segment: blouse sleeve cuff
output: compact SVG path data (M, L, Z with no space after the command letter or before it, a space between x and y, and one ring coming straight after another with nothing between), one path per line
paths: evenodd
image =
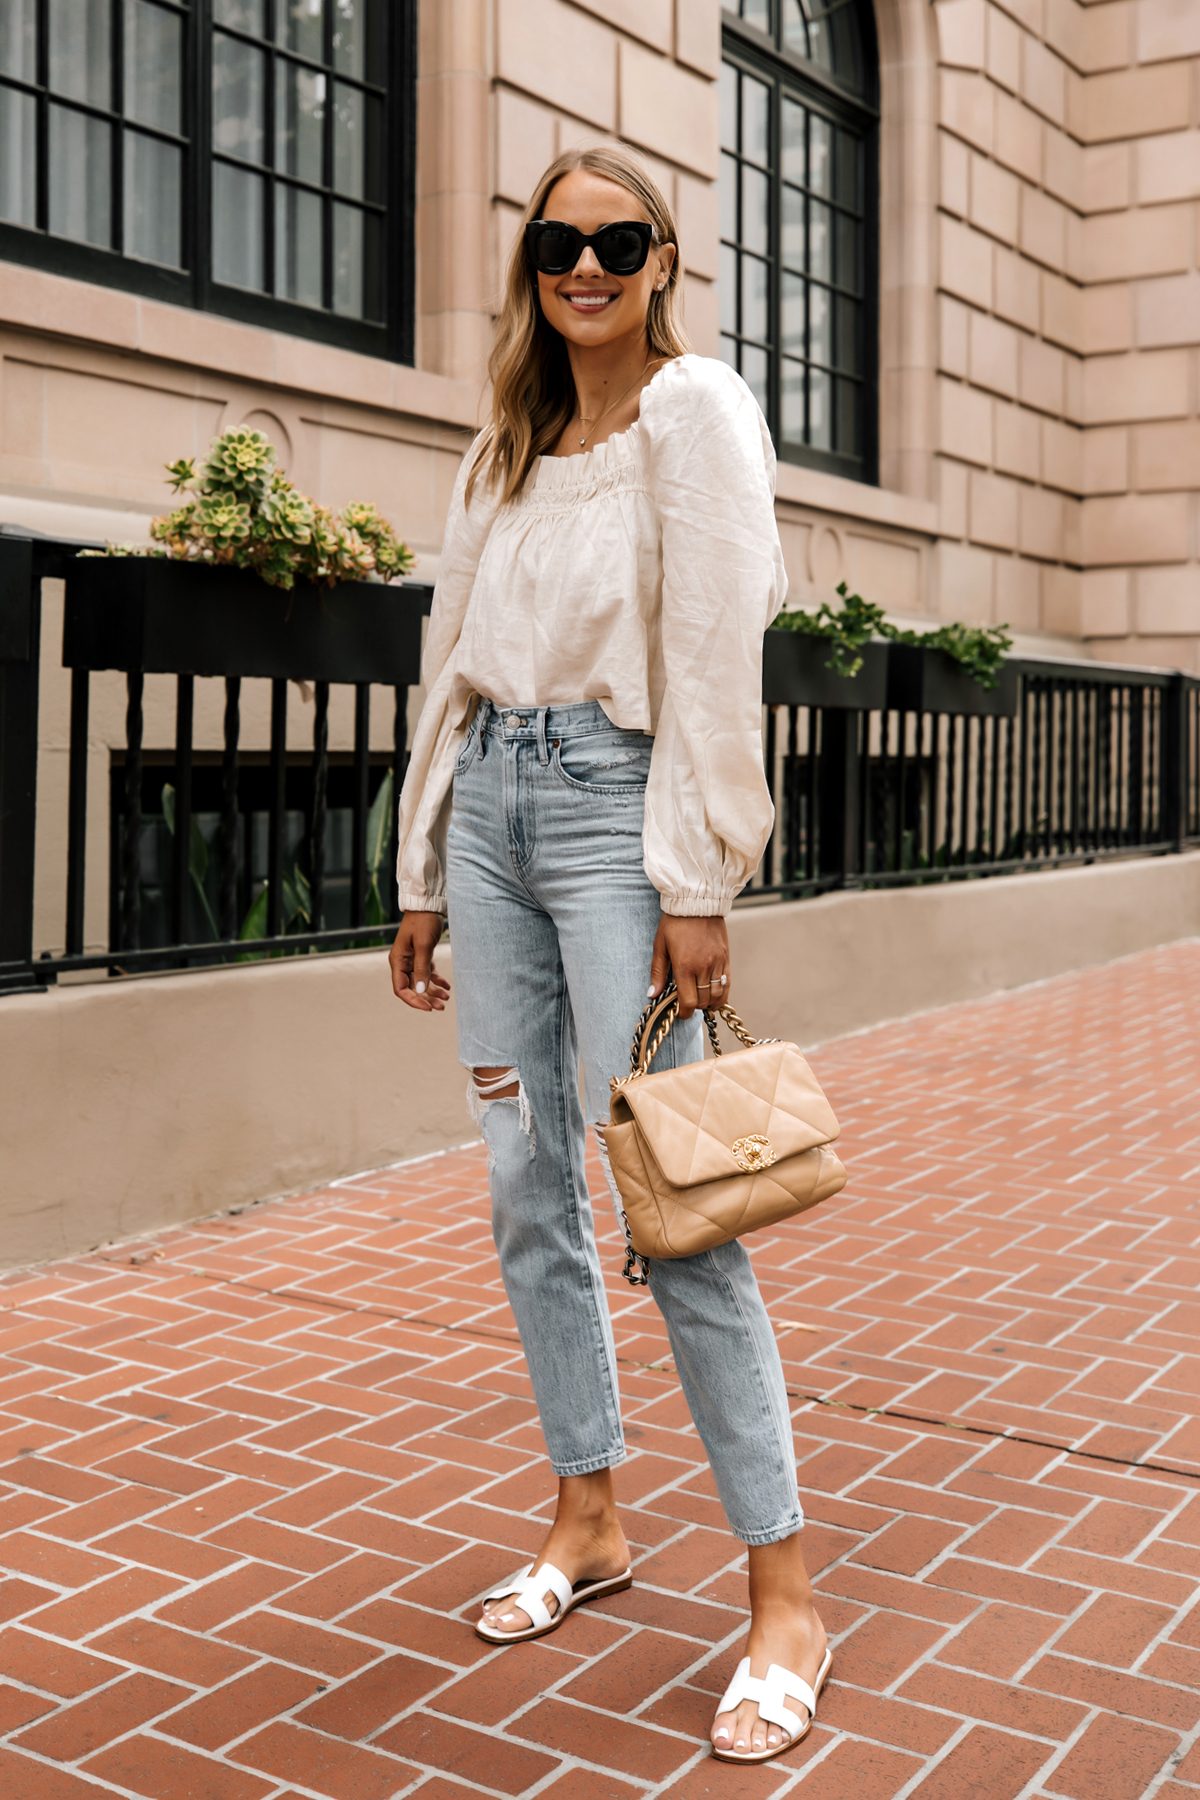
M445 893L424 893L415 891L401 891L399 895L399 905L402 912L413 911L431 912L446 915L448 910Z
M738 889L692 889L681 891L660 893L662 913L678 917L728 917Z

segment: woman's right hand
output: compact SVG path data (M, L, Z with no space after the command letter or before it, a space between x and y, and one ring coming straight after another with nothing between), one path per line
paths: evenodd
M409 911L404 914L389 955L393 989L396 996L413 1009L427 1012L444 1010L451 985L435 971L433 955L447 924L442 913Z

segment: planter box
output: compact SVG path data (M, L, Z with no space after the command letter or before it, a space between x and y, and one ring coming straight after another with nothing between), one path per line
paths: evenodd
M825 639L790 630L778 629L766 631L763 653L763 701L769 705L802 705L815 707L881 710L887 703L888 669L888 644L872 641L862 646L863 665L854 677L844 677L826 666L835 647Z
M300 584L289 593L270 587L249 571L162 559L132 558L77 559L67 566L63 662L66 667L94 670L414 685L419 682L423 585L414 592L397 585L351 582L332 589Z
M892 710L978 716L1014 717L1017 711L1018 679L1015 668L1009 663L1002 664L998 687L986 690L946 652L917 645L890 644L886 704Z

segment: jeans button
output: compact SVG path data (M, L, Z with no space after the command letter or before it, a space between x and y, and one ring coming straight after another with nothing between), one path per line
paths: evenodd
M526 721L522 718L515 714L510 713L506 716L505 723L509 729L515 729L525 725Z

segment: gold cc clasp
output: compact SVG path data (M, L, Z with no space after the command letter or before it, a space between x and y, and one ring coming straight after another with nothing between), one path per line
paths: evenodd
M740 1169L746 1172L758 1172L777 1162L777 1156L767 1136L752 1134L736 1139L731 1146L733 1156Z

